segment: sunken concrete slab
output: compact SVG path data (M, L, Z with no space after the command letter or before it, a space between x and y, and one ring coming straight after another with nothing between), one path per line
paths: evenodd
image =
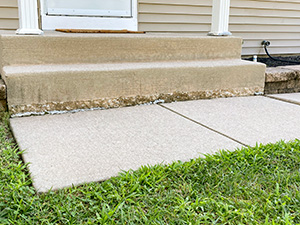
M300 113L300 106L260 96L254 97L247 97L220 99L205 100L173 103L163 105L169 108L211 128L223 133L247 145L255 146L256 143L265 143L274 142L282 140L291 140L296 138L300 138L300 121L299 117Z
M228 149L233 150L241 145L223 136L204 128L157 105L84 112L72 114L52 115L33 117L14 118L10 120L13 132L21 149L26 150L23 156L25 162L30 163L29 168L33 181L34 187L40 192L45 192L52 188L57 189L69 186L82 184L88 182L104 180L116 175L123 170L136 169L143 165L152 165L160 163L170 163L178 160L185 161L200 156L205 153L211 153L220 149Z
M268 95L268 97L269 97L280 100L292 103L299 104L300 106L300 93L291 93L287 94L278 94Z

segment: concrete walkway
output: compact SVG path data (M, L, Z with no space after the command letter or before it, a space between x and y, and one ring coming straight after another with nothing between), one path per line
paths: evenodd
M265 143L300 138L300 105L294 104L296 102L300 103L300 94L288 94L294 103L287 102L284 95L276 96L276 99L261 96L191 101L157 105L141 106L107 110L90 111L70 114L15 118L11 119L11 127L21 150L26 150L23 155L24 161L30 163L29 167L35 188L40 192L44 192L52 188L53 190L94 181L101 181L117 175L123 170L136 169L143 165L152 165L160 163L168 163L179 160L184 161L223 149L233 150L248 145L253 146L257 143ZM283 100L278 100L279 96Z

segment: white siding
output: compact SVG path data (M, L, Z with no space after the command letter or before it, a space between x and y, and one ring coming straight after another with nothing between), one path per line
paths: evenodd
M18 1L16 0L0 0L0 29L3 30L14 30L18 28Z
M274 54L300 54L300 0L231 0L230 19L230 23L229 30L236 36L240 36L244 38L243 55L265 54L261 46L261 41L265 39L271 41L270 52ZM209 32L210 28L212 7L212 0L139 0L139 30L151 32L166 32L199 33L205 35ZM0 29L10 30L14 30L18 28L18 15L17 0L0 0Z
M270 52L274 54L300 54L300 0L231 0L230 19L230 23L229 30L236 36L240 36L244 38L243 55L264 54L261 44L262 40L266 39L271 41ZM211 20L211 10L212 0L154 0L139 0L139 29L144 31L159 32L182 32L186 33L191 32L205 34L209 33Z
M269 49L270 53L275 54L300 54L300 0L231 0L230 31L235 35L244 37L243 55L264 54L261 44L262 40L268 40L272 43Z
M154 0L139 0L139 30L145 31L158 32L199 32L205 34L207 34L210 28L211 20L212 4L211 0Z

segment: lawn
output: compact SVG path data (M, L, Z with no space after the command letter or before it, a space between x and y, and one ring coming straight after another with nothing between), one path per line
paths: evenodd
M2 119L0 127L0 224L300 224L300 172L300 141L296 140L292 142L279 142L275 144L259 145L253 148L243 148L233 152L223 151L217 154L195 159L188 162L177 162L170 165L159 165L151 167L143 167L137 171L125 172L116 177L104 182L88 184L81 186L43 194L36 194L27 170L21 159L15 144L9 133L7 119Z

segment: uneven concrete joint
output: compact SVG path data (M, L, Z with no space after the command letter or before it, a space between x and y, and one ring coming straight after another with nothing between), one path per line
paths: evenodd
M55 111L71 111L79 109L102 109L117 108L122 107L139 105L146 104L153 104L162 102L167 103L179 101L193 100L206 99L226 97L249 96L254 95L259 92L263 92L263 87L253 87L251 88L243 88L221 89L193 92L177 92L166 94L162 94L143 96L126 97L112 98L106 98L94 100L79 101L65 102L49 102L42 104L13 105L10 105L9 108L10 112L14 115L20 116L33 114L40 113L47 113Z

